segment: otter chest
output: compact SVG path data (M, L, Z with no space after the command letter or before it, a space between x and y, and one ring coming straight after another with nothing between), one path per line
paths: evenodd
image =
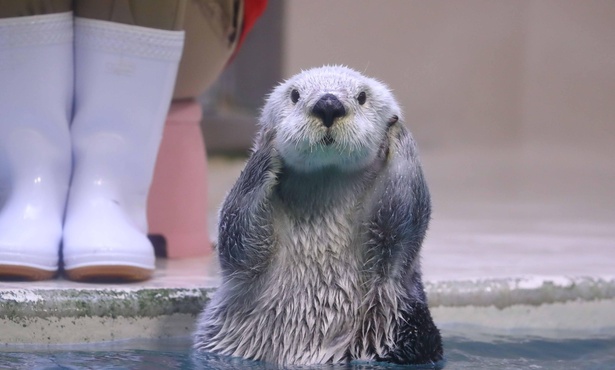
M309 290L314 290L315 298L323 298L316 292L330 292L338 289L349 290L353 288L350 280L358 279L358 270L357 265L359 252L356 245L356 236L358 232L353 209L349 207L341 207L320 212L300 214L290 214L280 207L280 212L275 218L277 241L277 250L276 261L273 265L271 272L275 275L276 271L284 274L283 278L297 288L302 287Z
M267 292L263 292L266 304L265 310L276 312L278 319L272 332L288 330L287 335L293 336L292 340L284 341L295 347L287 351L312 362L317 358L323 361L333 360L338 361L345 353L357 328L357 318L361 301L359 269L355 242L357 233L353 210L348 207L300 215L296 213L290 214L281 207L276 207L281 211L274 217L277 237L276 258L267 276ZM299 362L303 361L299 358L295 358Z

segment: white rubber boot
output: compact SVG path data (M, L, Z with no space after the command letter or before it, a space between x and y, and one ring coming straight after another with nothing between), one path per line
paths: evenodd
M62 229L62 222L70 177L71 159L69 124L72 107L73 79L73 13L54 14L0 19L0 277L13 277L35 280L51 278L58 269L59 253Z
M63 251L64 268L68 277L74 280L92 280L105 279L140 280L147 279L156 267L153 247L147 238L146 202L165 120L171 99L184 40L184 31L167 31L89 19L75 18L75 113L71 129L74 166L64 228Z

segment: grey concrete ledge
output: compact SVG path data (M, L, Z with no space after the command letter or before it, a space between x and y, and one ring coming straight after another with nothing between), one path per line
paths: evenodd
M181 289L175 288L146 288L133 290L115 289L30 289L0 290L0 319L18 320L23 318L34 317L44 318L51 317L145 317L152 318L160 316L175 314L197 314L203 307L214 288L203 288Z
M439 327L448 335L470 336L476 339L521 335L557 339L571 338L580 339L590 337L614 337L615 331L615 279L611 277L577 277L573 278L561 277L530 277L520 278L432 282L426 284L432 315Z
M615 298L615 277L541 277L495 279L482 279L454 281L426 282L425 287L429 300L430 306L460 307L469 306L478 306L482 307L493 306L500 309L516 305L529 305L536 306L545 304L562 303L573 301L591 301Z
M0 343L11 344L50 344L96 342L135 338L156 338L191 335L196 318L216 288L133 288L129 289L81 288L68 289L64 288L33 289L0 289ZM585 321L596 327L615 327L615 316L609 314L615 306L615 277L594 278L534 277L503 279L430 282L425 284L428 296L436 321L501 326L505 323L528 324L528 313L535 313L536 318L531 326L540 329L545 317L552 317L554 312L576 312L575 328L582 328ZM562 322L552 323L552 327L562 326ZM592 310L600 314L588 314Z
M0 290L0 344L11 345L88 343L140 338L161 338L185 336L192 334L197 316L207 301L213 288L202 288L180 289L175 288L111 289L20 289Z
M106 289L102 288L82 289L34 289L0 289L0 318L14 320L26 317L116 317L120 316L135 317L154 317L173 314L198 314L216 288L178 288ZM426 282L425 287L431 307L495 306L500 309L514 305L536 305L565 302L578 300L589 301L604 299L615 299L615 277L596 278L588 277L531 277L533 278L482 279L459 281Z

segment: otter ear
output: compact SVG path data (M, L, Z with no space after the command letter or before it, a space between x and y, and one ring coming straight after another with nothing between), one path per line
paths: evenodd
M389 125L386 143L386 152L385 152L387 160L414 161L417 154L416 144L411 133L405 125L395 115L396 120L392 119L388 122L395 121Z
M389 128L394 125L394 124L398 122L399 118L397 115L393 115L387 122L387 127L389 127Z

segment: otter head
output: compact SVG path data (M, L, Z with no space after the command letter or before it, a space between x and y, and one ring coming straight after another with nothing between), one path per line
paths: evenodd
M280 154L285 164L298 171L308 172L329 167L334 167L342 171L352 171L366 167L375 160L386 138L388 128L396 122L401 113L398 105L389 89L382 83L348 68L339 66L325 66L304 71L284 82L273 90L264 106L260 122L261 131L256 144L257 148L268 140Z

